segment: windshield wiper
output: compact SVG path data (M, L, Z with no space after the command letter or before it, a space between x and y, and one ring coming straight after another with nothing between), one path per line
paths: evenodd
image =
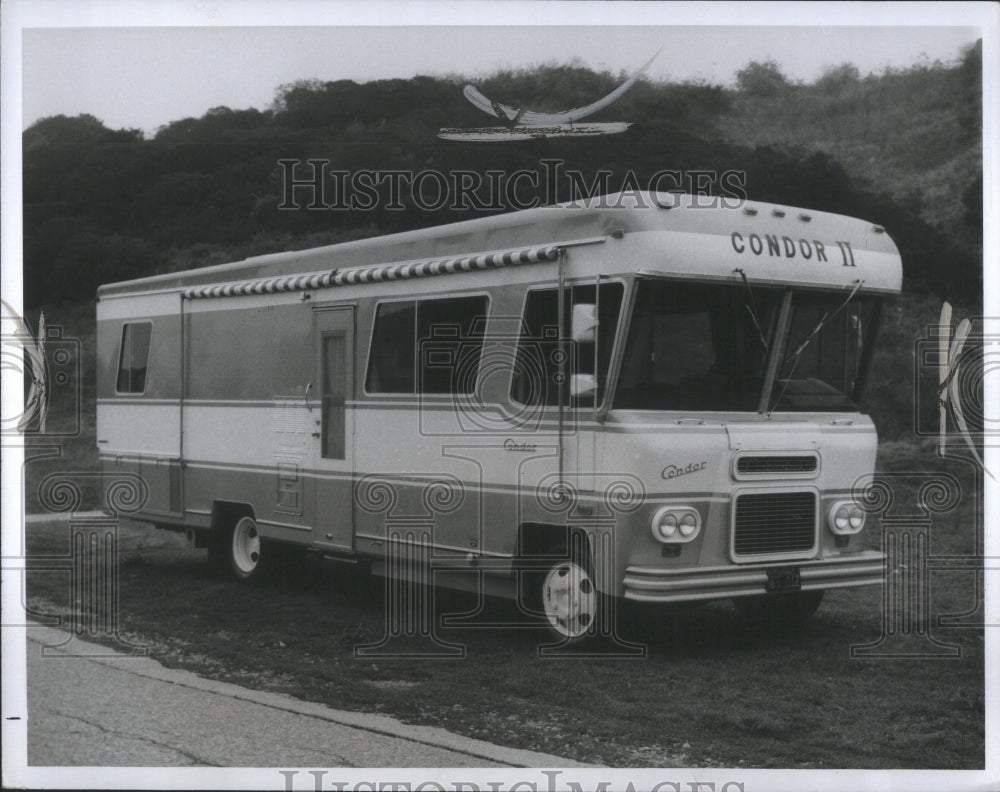
M827 322L835 317L849 304L863 284L865 280L859 279L850 293L837 309L831 313L826 312L815 326L804 338L792 354L785 359L784 364L792 363L780 392L768 411L768 416L781 400L791 380L796 367L802 354L814 337L820 332Z
M765 352L765 356L769 354L769 347L757 314L756 305L753 292L745 273L742 268L737 268L736 271L741 277L749 295L750 302L745 306L758 333L759 339Z

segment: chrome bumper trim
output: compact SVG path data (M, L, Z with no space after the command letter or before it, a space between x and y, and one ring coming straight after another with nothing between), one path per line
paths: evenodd
M877 550L810 561L713 567L706 568L690 567L682 569L628 566L623 581L625 599L653 602L686 602L757 595L766 593L767 570L783 566L796 567L800 570L801 591L883 584L885 579L886 556Z

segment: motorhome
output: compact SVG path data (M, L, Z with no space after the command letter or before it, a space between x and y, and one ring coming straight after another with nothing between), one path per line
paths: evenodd
M704 197L637 191L102 286L97 299L98 386L97 439L103 475L139 482L142 505L133 516L162 528L187 531L213 564L240 579L258 578L277 554L297 549L368 566L378 575L403 575L393 555L417 546L435 584L516 598L566 641L594 634L608 598L672 604L732 598L745 614L796 622L812 614L826 589L882 584L886 557L866 535L864 482L874 471L877 429L859 408L884 300L901 289L901 258L884 228L858 219L766 203L713 204Z

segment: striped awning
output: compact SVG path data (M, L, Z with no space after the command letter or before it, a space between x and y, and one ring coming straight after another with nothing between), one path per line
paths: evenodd
M474 254L443 259L417 260L256 279L193 287L182 292L185 299L239 296L320 289L339 286L382 282L489 269L515 265L557 260L561 247L556 244L512 250Z

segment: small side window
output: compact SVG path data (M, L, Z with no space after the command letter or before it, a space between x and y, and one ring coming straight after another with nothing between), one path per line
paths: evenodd
M378 307L374 328L366 382L366 387L369 393L393 393L414 394L415 371L414 366L416 304L412 301L396 303L385 303Z
M127 393L140 394L145 391L152 325L150 321L149 322L126 323L123 328L116 387L117 393Z

